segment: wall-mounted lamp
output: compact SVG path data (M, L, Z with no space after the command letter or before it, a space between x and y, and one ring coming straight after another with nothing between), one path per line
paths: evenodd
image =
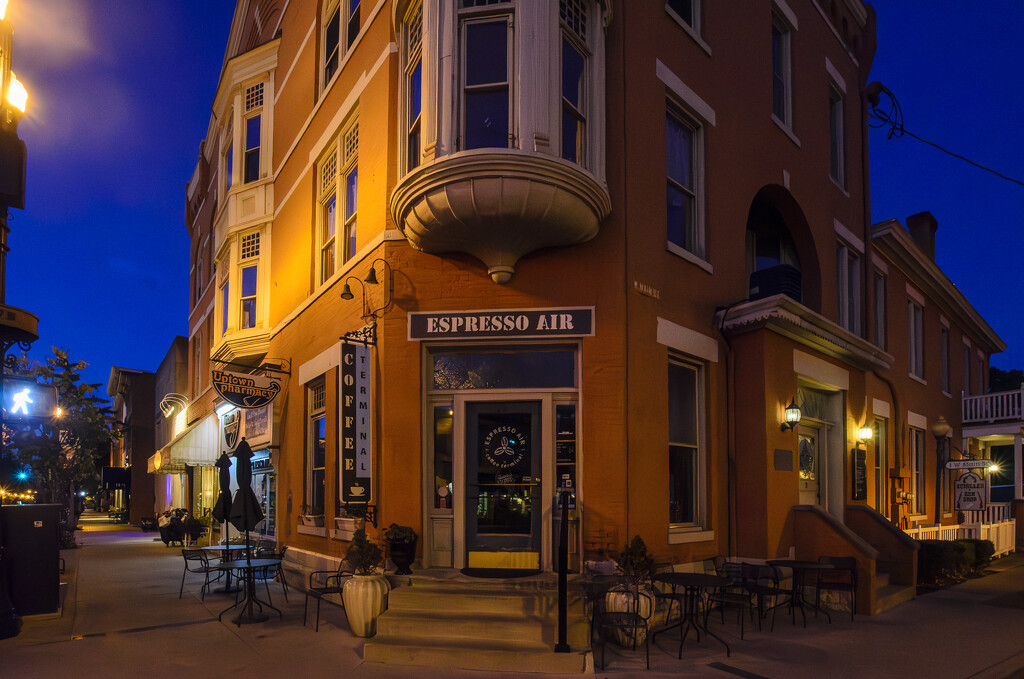
M784 421L781 425L781 431L785 432L785 431L794 429L801 419L801 408L798 406L793 399L790 404L786 407L784 415Z
M869 440L873 438L874 432L873 428L865 426L858 429L858 439L861 443L865 443Z
M348 281L354 281L359 284L362 296L362 308L361 319L372 319L375 323L391 305L393 297L393 274L390 266L384 259L378 258L372 261L368 272L362 280L352 276L347 278L340 296L344 300L352 300L354 295ZM374 307L368 297L366 285L376 286L383 285L383 300L380 306ZM384 279L383 284L378 280L376 269L377 263L381 264L381 269Z

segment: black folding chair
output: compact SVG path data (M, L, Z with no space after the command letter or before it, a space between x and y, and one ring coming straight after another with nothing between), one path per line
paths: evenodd
M815 599L816 608L820 608L821 598L821 591L845 592L850 594L850 606L851 620L853 620L856 606L858 578L857 569L857 561L855 557L840 557L820 556L817 562L832 564L834 568L819 571Z
M344 584L354 573L343 560L337 571L315 571L310 573L304 606L304 627L306 621L309 598L314 597L317 601L315 631L318 631L320 611L320 602L328 595L339 595L339 601L329 600L329 603L334 603L344 609L344 602L340 598Z
M207 555L203 550L181 549L185 564L181 584L179 591L179 599L182 598L184 581L187 573L204 574L204 583L201 588L201 599L205 600L205 592L209 587L211 580L210 575L216 573L219 579L221 572L216 566L211 566Z

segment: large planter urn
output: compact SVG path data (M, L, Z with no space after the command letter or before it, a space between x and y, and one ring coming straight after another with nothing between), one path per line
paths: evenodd
M401 542L389 541L389 557L397 569L396 574L408 575L412 573L410 566L414 562L416 550L417 539L414 535L413 540Z
M654 594L647 586L640 586L640 595L634 594L633 588L614 588L606 593L605 602L606 612L636 612L642 617L649 620L653 612L652 605ZM623 647L634 647L644 643L645 637L644 629L633 630L614 629L614 637L610 640ZM635 604L635 597L639 596L639 602Z
M360 637L371 637L376 634L376 619L387 607L387 596L390 586L386 578L382 575L354 575L344 583L342 595L346 614L352 633Z

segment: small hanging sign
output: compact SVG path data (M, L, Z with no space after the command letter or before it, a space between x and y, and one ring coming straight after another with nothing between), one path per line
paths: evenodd
M985 480L973 472L967 472L954 482L955 510L960 511L983 511L986 506L986 485Z

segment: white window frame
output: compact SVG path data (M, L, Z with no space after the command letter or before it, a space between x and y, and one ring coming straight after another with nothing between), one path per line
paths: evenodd
M884 272L876 269L873 276L874 320L874 344L883 350L887 349L887 289L888 285L887 276Z
M924 305L911 297L908 301L908 374L921 380L925 380L924 333Z
M963 377L963 393L966 395L971 395L971 384L970 379L971 371L970 367L971 359L971 346L969 342L965 341L962 345Z
M706 231L704 220L705 142L704 128L700 119L690 113L674 99L670 97L667 102L666 111L665 141L666 163L666 193L672 187L688 195L692 203L690 219L692 233L685 235L685 239L693 238L692 247L688 247L669 238L666 231L667 249L692 261L707 262ZM668 117L690 130L692 134L690 169L693 187L686 187L668 175L667 169L668 163L669 135ZM666 230L669 226L666 212Z
M926 511L925 497L926 483L926 445L925 430L912 426L908 426L908 451L909 479L910 491L913 495L913 503L910 509L911 515L925 515Z
M243 133L242 148L242 184L249 184L261 179L263 165L261 156L262 152L262 144L264 136L262 110L257 110L243 118L242 129ZM259 142L256 146L249 148L249 123L256 119L259 138ZM256 160L255 174L251 178L248 174L248 165L250 154L254 155Z
M941 320L940 341L940 355L941 379L940 384L942 392L948 395L950 392L950 330L949 322L943 318Z
M845 190L846 186L846 175L845 166L846 162L844 110L845 102L845 94L837 85L831 84L829 88L829 126L830 148L830 162L829 173L832 180L841 188Z
M421 165L424 142L423 109L423 59L424 53L423 42L426 35L423 29L423 10L422 3L416 3L411 7L402 24L402 38L401 42L403 71L401 86L400 128L402 132L400 155L402 172L407 173ZM413 77L418 68L420 101L413 103ZM417 28L420 33L419 40L414 42L413 33ZM416 139L416 150L411 142ZM413 116L413 111L418 109L418 113Z
M687 17L685 13L681 13L671 6L670 2L666 1L665 6L665 11L697 44L702 49L710 56L711 54L711 48L703 38L703 21L702 10L703 0L691 0L691 9Z
M482 7L458 8L458 53L459 57L457 109L457 150L465 150L475 148L517 148L519 140L515 82L518 74L517 53L515 47L515 27L519 4L513 0ZM506 79L503 85L508 94L508 109L507 118L508 138L505 147L470 147L467 140L466 99L467 88L473 88L479 91L499 89L498 83L468 86L466 66L469 62L467 34L469 24L493 22L503 18L506 22L506 68Z
M668 464L671 469L673 448L686 448L694 450L693 520L688 522L673 522L669 508L669 528L670 538L673 533L708 530L708 511L707 506L708 492L706 480L707 468L707 451L705 437L706 398L704 394L706 375L706 368L704 363L670 351L666 367L667 379L670 379L672 365L694 372L695 378L695 408L696 440L675 442L668 438ZM667 411L666 423L670 421L673 414ZM668 409L668 393L666 393L666 409Z
M342 126L339 133L315 166L318 190L316 226L316 264L318 285L326 284L345 262L349 261L356 253L357 199L351 201L347 190L350 177L356 182L356 194L358 190L358 115L352 115ZM327 231L329 215L328 206L333 199L334 205L334 232ZM324 176L325 169L334 166L329 179ZM325 265L328 259L331 264L330 271Z
M327 481L326 467L329 456L326 441L326 435L328 420L326 409L327 392L326 375L322 375L307 384L307 451L305 463L304 494L304 501L305 511L312 513L316 506L314 488L316 473L319 469L323 479L323 497L319 508L326 513ZM323 467L314 467L317 430L316 421L323 419L325 435Z
M861 274L862 260L861 253L844 241L840 240L837 246L837 316L839 325L850 332L859 336L861 332Z
M326 91L341 69L343 60L358 39L359 31L361 2L356 0L356 6L353 11L352 0L335 0L326 4L322 17L320 34L321 42L321 51L319 63L319 74L322 80L321 92ZM336 49L328 54L327 41L327 34L332 28L331 23L337 20L338 39ZM332 57L337 58L332 70L329 74L327 69L328 62ZM352 21L356 22L355 36L351 33Z
M771 57L772 83L772 117L782 127L789 130L793 129L792 83L793 77L792 38L795 28L791 19L777 2L772 13ZM778 105L776 87L776 80L781 83L781 112ZM778 51L776 54L776 34L778 35Z
M584 167L590 167L589 144L590 105L592 85L592 57L591 50L586 40L564 22L559 20L560 33L559 48L559 65L564 63L565 48L567 43L576 51L583 60L582 79L582 90L579 94L579 105L575 106L565 98L565 83L559 78L560 109L559 124L559 157ZM572 113L578 123L578 133L575 158L568 158L564 153L563 138L565 134L564 121L566 112ZM588 12L586 30L588 36L590 29L590 15ZM559 67L560 75L565 69Z

